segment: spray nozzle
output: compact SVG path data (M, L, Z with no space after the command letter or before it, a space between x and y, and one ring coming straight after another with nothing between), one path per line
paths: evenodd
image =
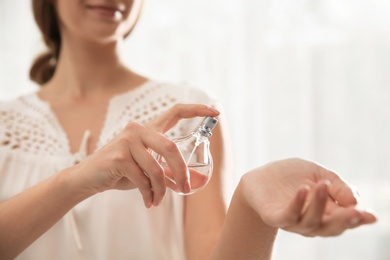
M201 135L209 137L212 135L212 132L211 132L215 127L219 120L213 117L208 117L210 116L206 117L205 118L203 122L199 128L199 133L200 131Z

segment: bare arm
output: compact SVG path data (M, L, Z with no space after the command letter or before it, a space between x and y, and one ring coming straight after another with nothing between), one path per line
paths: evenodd
M35 240L44 233L73 207L80 202L93 194L90 189L88 192L79 185L74 177L77 173L74 168L70 168L59 173L49 178L37 185L14 197L0 204L0 259L13 259Z
M234 194L228 212L225 224L223 231L210 259L215 260L223 259L228 260L243 259L250 260L254 259L261 260L271 259L272 251L278 229L267 225L263 222L257 213L251 207L246 200L243 194L242 187L239 185Z
M335 173L313 162L293 158L274 162L246 173L242 178L235 192L220 239L212 254L211 259L257 259L266 260L271 258L273 245L279 228L308 237L321 236L325 237L338 235L347 230L366 224L374 223L376 219L374 215L366 211L356 209L357 201L353 189Z
M210 140L211 147L211 151L213 158L214 166L212 178L204 189L194 194L185 197L184 220L184 230L187 260L207 259L219 238L225 218L226 212L226 204L223 197L224 189L224 179L229 171L227 155L228 153L228 145L226 141L224 129L224 122L223 118L219 118L219 123L213 131L213 135Z

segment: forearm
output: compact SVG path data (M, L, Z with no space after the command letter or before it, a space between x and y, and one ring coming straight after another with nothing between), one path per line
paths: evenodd
M228 259L260 259L262 260L271 259L273 246L277 233L277 229L268 226L263 222L259 216L251 207L247 202L242 191L242 184L240 183L235 192L227 214L226 221L220 238L215 248L211 257L212 260Z
M0 259L13 259L52 226L73 207L78 203L91 195L81 190L73 177L76 173L70 169L60 172L16 196L0 204Z

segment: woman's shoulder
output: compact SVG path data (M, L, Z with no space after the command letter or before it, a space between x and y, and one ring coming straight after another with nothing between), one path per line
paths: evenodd
M22 103L23 102L21 102L24 97L28 95L23 95L25 96L20 96L15 98L11 98L2 100L0 100L0 110L1 114L3 114L7 112L12 111L19 108Z
M183 93L189 93L194 94L205 95L210 94L209 91L204 88L203 87L190 82L184 82L164 81L151 81L155 84L160 86L167 91L177 91Z
M15 98L11 98L2 100L0 100L0 114L3 115L1 118L6 114L9 113L16 113L20 114L27 113L30 111L25 108L32 106L34 99L35 95L36 94L32 92L22 95L21 95Z
M217 102L213 95L208 91L199 87L197 87L192 84L186 83L166 82L154 80L148 80L146 83L134 89L114 97L111 103L113 109L117 111L122 109L129 110L128 114L138 114L142 113L147 114L150 116L159 114L168 108L178 103L189 103L198 104L213 105Z
M9 99L0 101L0 126L11 125L15 125L19 126L27 123L32 124L40 124L45 121L44 119L47 114L47 110L44 103L40 102L35 92L31 92L12 99Z
M63 136L58 128L55 120L51 115L47 104L39 99L35 92L34 93L26 94L13 99L0 101L0 148L7 150L22 151L30 154L45 155L61 154L66 149L66 145L64 145Z
M204 103L208 104L213 103L216 99L214 95L213 95L209 89L203 88L192 83L186 82L173 82L165 81L167 82L157 81L152 81L156 88L156 92L161 96L164 96L173 98L180 102L191 103Z
M10 108L15 106L15 104L19 102L19 98L11 98L7 99L1 99L0 102L0 111L6 110Z

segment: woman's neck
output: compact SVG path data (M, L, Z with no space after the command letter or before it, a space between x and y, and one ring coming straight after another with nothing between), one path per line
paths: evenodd
M70 96L74 98L87 98L90 96L98 95L109 92L120 92L122 87L129 85L129 80L137 75L133 74L124 64L121 60L119 54L119 42L114 42L105 44L76 39L78 40L63 40L59 57L55 73L52 79L45 88L53 93Z

